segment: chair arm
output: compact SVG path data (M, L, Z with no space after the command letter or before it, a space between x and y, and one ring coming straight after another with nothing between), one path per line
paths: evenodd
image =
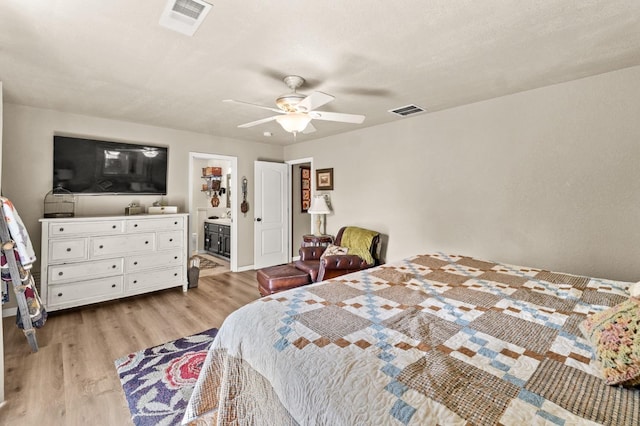
M319 260L323 252L325 251L326 247L313 246L309 247L301 247L299 250L300 260L303 261L315 260Z
M358 256L354 255L345 255L325 256L321 261L322 267L327 270L350 270L365 269L371 266L368 263Z
M334 256L327 256L322 259L321 258L317 281L328 280L336 277L365 269L374 266L366 263L363 259L355 255L338 255Z

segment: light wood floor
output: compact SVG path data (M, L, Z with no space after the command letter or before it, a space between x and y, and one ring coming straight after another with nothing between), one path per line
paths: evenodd
M131 425L130 415L113 361L126 354L215 327L219 328L226 316L237 308L259 298L254 270L240 273L228 272L202 277L198 286L184 293L178 288L135 297L52 313L44 327L36 332L40 350L32 354L23 332L15 326L15 317L4 318L5 378L6 405L0 409L0 425Z

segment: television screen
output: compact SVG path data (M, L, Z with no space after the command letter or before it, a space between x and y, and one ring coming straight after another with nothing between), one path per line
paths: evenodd
M167 148L156 146L104 141L61 136L54 136L53 188L61 187L73 193L80 194L151 194L166 195L167 171Z

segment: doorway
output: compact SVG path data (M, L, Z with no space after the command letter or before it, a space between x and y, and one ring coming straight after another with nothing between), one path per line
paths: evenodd
M315 178L313 171L313 158L303 158L285 162L289 165L290 170L289 177L290 181L289 186L291 192L290 223L289 222L291 242L290 245L291 251L290 255L292 260L297 260L299 257L299 248L303 239L303 235L311 233L313 221L311 216L306 211L305 207L309 207L304 201L310 202L313 196L313 190ZM309 196L308 200L303 199ZM308 174L308 182L306 177ZM304 187L308 184L308 188Z
M237 224L237 198L239 193L237 183L237 157L205 153L189 152L189 215L190 228L189 252L193 254L205 252L205 221L211 217L217 217L223 219L229 218L229 229L230 239L229 262L231 271L237 272L237 243L238 239ZM205 168L212 168L216 174L220 173L220 178L202 177L211 173L202 173ZM217 182L212 186L212 180Z

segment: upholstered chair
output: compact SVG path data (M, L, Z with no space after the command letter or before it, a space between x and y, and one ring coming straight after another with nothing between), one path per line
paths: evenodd
M303 247L299 248L300 259L295 262L295 267L309 274L312 281L317 282L376 266L379 262L378 257L378 248L380 237L377 232L355 227L342 227L338 232L334 242L335 246L346 246L348 250L347 254L323 255L327 247Z

